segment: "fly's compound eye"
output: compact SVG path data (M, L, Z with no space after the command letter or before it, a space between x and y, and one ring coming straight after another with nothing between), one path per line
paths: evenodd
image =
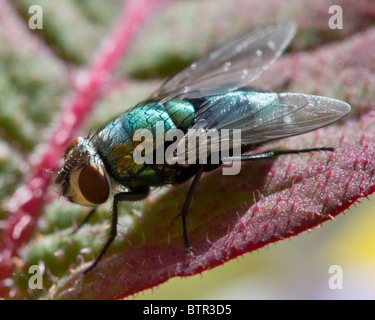
M98 205L104 203L108 199L110 192L110 187L105 173L100 166L93 165L89 164L82 169L79 174L78 180L78 184L79 190L83 198L92 205Z
M105 202L108 198L110 194L110 182L105 171L101 165L95 163L86 165L83 167L75 170L70 174L68 179L63 183L62 190L62 194L72 202L75 203L87 206L96 206Z

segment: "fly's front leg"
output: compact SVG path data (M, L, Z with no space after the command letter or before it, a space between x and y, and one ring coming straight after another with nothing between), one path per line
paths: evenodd
M97 258L92 265L85 270L83 274L87 274L90 271L96 266L103 256L115 238L117 233L118 211L118 203L124 201L139 201L144 199L148 196L149 192L149 188L144 188L140 189L134 190L128 192L124 192L116 194L114 196L112 211L112 217L109 236L105 244Z
M93 215L96 211L97 207L95 207L91 209L84 219L78 226L79 227L74 228L74 229L71 233L71 235L75 234L83 225L89 221L89 220Z
M264 159L271 158L282 155L294 154L307 153L315 151L334 151L334 148L330 147L318 147L314 148L301 149L293 150L279 150L266 152L258 154L247 155L243 155L241 156L241 160L245 160Z

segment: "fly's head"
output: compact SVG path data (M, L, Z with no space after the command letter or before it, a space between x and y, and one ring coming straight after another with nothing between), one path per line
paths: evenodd
M111 190L111 179L106 171L103 163L89 139L79 137L72 140L68 145L65 151L64 164L59 171L55 182L61 185L61 194L71 202L86 206L97 206L105 202L109 197Z

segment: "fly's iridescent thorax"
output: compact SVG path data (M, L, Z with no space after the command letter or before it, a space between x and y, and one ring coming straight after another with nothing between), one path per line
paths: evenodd
M108 198L110 194L111 181L106 171L103 163L92 144L90 140L79 137L72 140L68 145L65 152L64 160L64 164L59 172L55 182L61 185L61 192L63 196L69 199L69 201L86 206L96 206L105 202Z
M134 136L137 130L148 130L152 136L153 151L160 147L156 139L156 134L157 126L161 124L164 135L171 129L180 129L185 132L192 126L194 122L195 110L193 104L187 101L169 101L165 103L153 102L139 105L125 112L115 119L106 125L93 137L92 142L95 148L99 153L105 164L107 171L116 182L127 187L152 186L156 186L173 183L175 172L166 166L158 166L134 162L134 150L140 145L141 141L134 140Z

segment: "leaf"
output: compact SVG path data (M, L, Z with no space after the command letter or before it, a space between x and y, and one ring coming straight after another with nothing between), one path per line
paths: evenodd
M375 154L374 103L374 70L375 29L369 28L375 19L373 15L374 3L364 0L353 3L343 0L335 3L343 7L345 17L343 30L329 30L327 22L329 18L327 1L272 1L266 7L263 1L238 1L227 2L187 2L171 3L146 23L120 69L114 67L120 56L105 61L107 51L98 51L97 59L90 63L96 49L109 29L118 4L104 8L100 1L94 1L90 7L85 7L76 1L66 2L59 16L43 1L38 2L48 13L45 27L37 37L31 35L25 24L29 2L16 0L16 8L6 1L2 7L6 20L0 19L0 38L6 45L1 47L0 64L8 69L0 82L2 115L9 113L10 126L4 128L0 145L5 151L0 163L1 176L5 178L3 183L1 217L6 218L7 211L11 212L5 226L14 226L12 235L19 229L21 239L14 243L2 232L0 264L11 265L15 275L6 284L8 297L64 299L118 299L163 282L172 277L193 275L212 268L240 255L315 227L341 213L361 197L365 197L374 191ZM181 221L175 218L182 206L189 183L161 190L142 203L131 203L123 206L116 239L99 265L84 277L81 271L98 255L107 234L108 208L103 208L90 223L71 236L72 225L82 220L88 211L57 197L57 192L51 189L42 196L33 195L28 203L26 190L32 190L26 174L32 162L19 155L33 153L34 158L41 155L35 149L45 143L44 126L50 122L58 134L63 132L54 122L61 123L74 103L80 101L88 107L74 112L82 124L95 102L98 107L84 129L81 124L65 133L69 137L78 127L83 134L143 99L155 88L156 82L143 80L150 77L169 76L179 68L203 54L228 36L250 25L272 20L296 20L299 25L298 33L290 49L256 84L260 86L287 91L322 95L345 100L354 108L347 118L330 126L308 134L275 142L266 148L303 148L319 146L334 146L335 153L325 152L280 157L274 161L260 161L243 164L239 176L223 176L220 169L206 174L200 183L188 216L189 239L194 252L192 256L186 255L183 247ZM91 65L85 79L99 79L85 95L80 86L69 87L71 77L77 79L79 65ZM44 290L28 290L28 267L37 264L44 267ZM113 30L115 43L120 40L125 22L119 19ZM52 160L62 152L63 143L54 150L47 141L47 152ZM55 107L73 95L61 117ZM98 76L99 69L109 76L118 71L118 78L109 80ZM75 21L74 38L70 28L64 29L65 20ZM110 67L99 68L97 60L110 63ZM22 223L31 222L23 237ZM18 70L16 61L21 58L25 66ZM21 205L14 199L22 199L24 212L16 209ZM35 56L43 57L43 65L38 61ZM15 30L17 38L6 31ZM200 32L193 31L200 24Z

